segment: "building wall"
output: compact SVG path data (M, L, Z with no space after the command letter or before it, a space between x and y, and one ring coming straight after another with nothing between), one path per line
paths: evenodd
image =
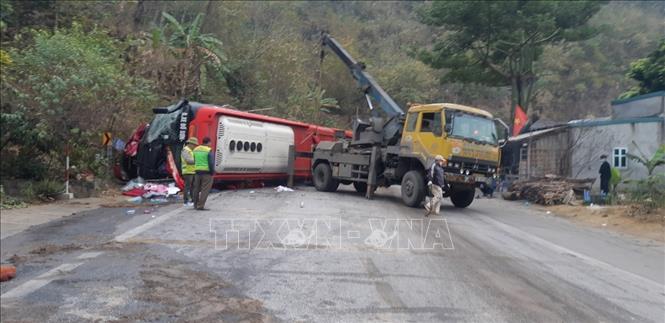
M531 139L524 140L523 142L526 146L528 153L525 160L521 157L519 165L519 174L522 179L530 177L541 177L548 174L553 174L566 177L570 175L570 171L568 139L569 135L566 130L562 130L542 135Z
M608 161L613 167L613 148L626 148L628 153L639 155L644 154L650 158L660 145L664 144L663 121L659 122L622 123L588 126L582 126L570 128L570 141L573 148L571 159L571 176L575 178L598 178L598 171L601 164L600 155L608 155ZM625 168L619 168L623 180L630 179L641 179L647 177L647 169L642 165L627 158ZM593 185L593 190L599 190L599 179ZM665 172L665 167L660 166L655 172Z

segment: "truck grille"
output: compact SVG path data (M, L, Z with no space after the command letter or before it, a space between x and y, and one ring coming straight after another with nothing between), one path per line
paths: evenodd
M460 169L464 170L468 170L472 173L491 174L490 169L496 170L497 164L489 161L470 159L462 158L456 157L458 158L451 158L448 162L446 169L448 171L456 173L459 173Z

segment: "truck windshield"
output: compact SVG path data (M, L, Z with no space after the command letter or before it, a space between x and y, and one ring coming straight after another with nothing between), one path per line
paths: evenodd
M489 144L496 145L497 143L497 134L495 124L493 120L477 116L461 113L456 113L453 118L451 135L454 136Z

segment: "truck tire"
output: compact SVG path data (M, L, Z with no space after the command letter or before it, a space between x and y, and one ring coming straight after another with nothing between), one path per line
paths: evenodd
M475 190L471 189L467 189L465 190L452 190L450 197L451 201L455 207L460 208L465 208L471 204L474 198Z
M320 163L315 167L313 175L313 181L316 188L319 191L333 192L337 190L339 183L332 175L332 171L330 167L327 163Z
M367 183L363 182L353 182L353 185L355 189L358 193L365 194L367 190Z
M425 185L423 176L420 172L415 170L411 170L406 173L403 178L401 184L401 193L403 202L408 206L413 207L420 207L421 202L425 199Z

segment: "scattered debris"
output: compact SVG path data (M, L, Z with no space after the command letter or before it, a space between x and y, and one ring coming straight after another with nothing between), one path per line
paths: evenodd
M145 185L145 181L140 177L138 177L136 178L131 180L121 189L123 192L127 192L133 190L137 188L141 188Z
M153 204L161 204L168 203L168 200L165 198L153 198L148 201Z
M25 262L28 258L29 257L21 256L15 254L9 258L8 261L13 264L19 264Z
M524 181L520 181L512 184L508 191L503 193L503 198L507 200L512 200L525 199L531 202L544 205L567 204L572 205L576 203L576 194L582 194L585 190L589 190L595 179L571 179L563 178L552 175L546 175L545 177Z
M209 273L192 268L185 264L174 262L168 262L162 259L147 258L144 262L144 267L139 274L144 284L134 292L138 301L155 305L142 307L125 319L129 321L167 321L187 315L187 320L205 322L231 321L250 322L271 322L276 321L268 312L261 301L243 296L234 291L234 286L224 281L219 277Z
M122 194L126 196L139 197L145 194L147 192L142 188L136 187L138 188L133 188L127 191L123 191Z
M178 187L176 187L175 183L170 183L167 188L167 196L176 195L179 191L180 193L180 188Z
M274 188L277 192L293 192L294 190L288 187L286 187L281 185Z
M136 212L136 210L132 209L129 210L128 211L127 209L126 214L130 215L134 215Z
M16 275L16 267L12 265L0 265L0 282L4 282L13 279Z
M49 244L44 246L34 249L29 253L31 254L42 255L48 255L64 251L78 250L83 249L83 246L75 244L59 245L53 245Z
M134 203L134 204L138 204L142 203L143 198L141 196L137 196L129 199L127 199L127 202Z
M304 201L301 201L300 206L302 209L304 206Z

